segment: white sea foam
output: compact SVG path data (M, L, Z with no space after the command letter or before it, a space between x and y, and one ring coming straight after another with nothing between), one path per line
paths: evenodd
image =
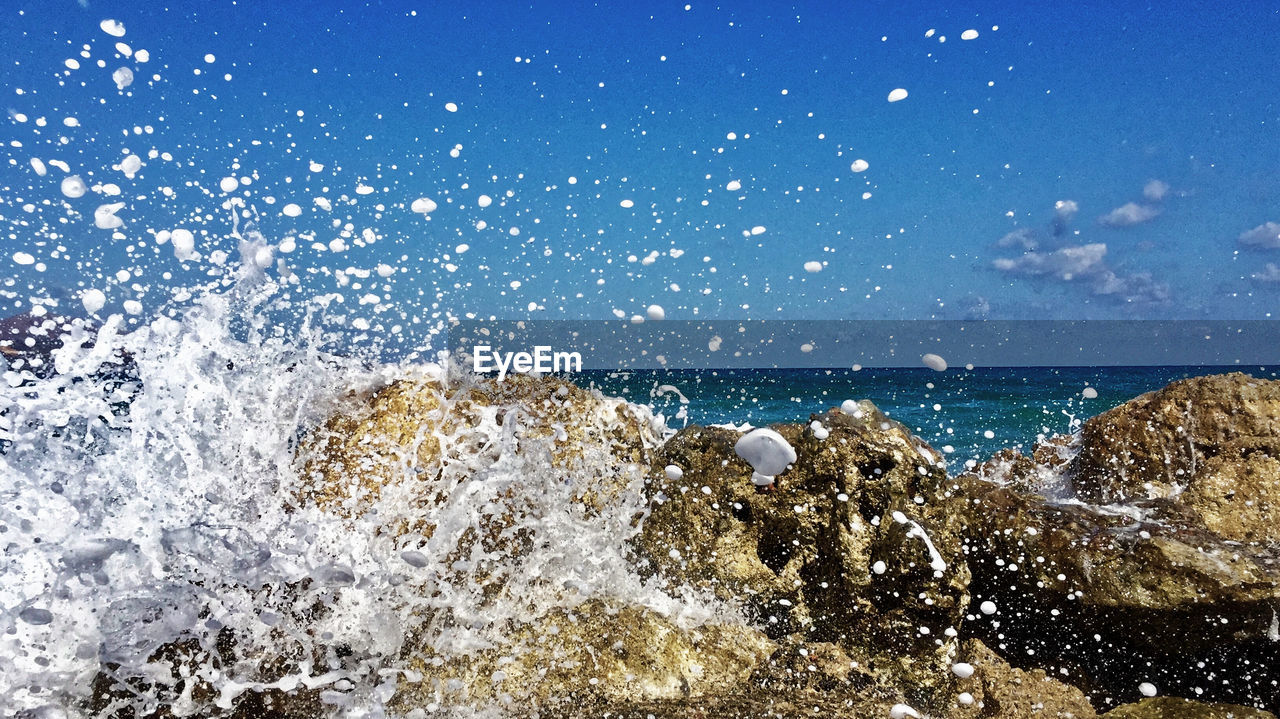
M170 666L148 660L161 645L183 639L211 648L220 636L235 636L237 655L257 659L343 650L340 670L304 664L281 676L255 670L254 663L201 669L225 706L241 693L276 686L345 684L331 699L356 711L376 711L386 701L385 679L402 667L401 652L409 636L441 657L465 657L481 646L502 647L511 628L595 597L649 607L688 627L728 611L712 600L667 594L642 581L627 558L626 542L637 530L631 519L644 508L639 471L604 512L589 512L573 498L606 475L587 457L568 476L541 451L517 451L511 422L489 413L479 426L438 438L459 448L437 467L440 504L424 508L407 501L406 489L391 482L367 514L348 518L304 502L296 448L331 412L358 412L359 396L396 378L433 378L456 385L474 381L435 365L382 365L324 354L325 336L309 320L291 341L271 331L269 314L283 309L279 282L266 276L272 248L259 233L246 229L240 236L243 267L238 283L225 290L190 289L191 299L126 336L122 315L107 317L95 339L75 328L55 356L59 374L43 380L26 373L23 387L1 386L0 465L0 525L7 527L6 581L0 585L0 606L13 609L0 642L0 704L31 709L77 702L104 661L119 665L117 677L169 675ZM525 554L473 548L468 563L457 563L457 550L497 512L514 515L539 551ZM138 378L121 383L103 374L123 352L132 358ZM395 523L425 521L436 527L431 536L380 531ZM168 699L176 713L208 711L180 693ZM187 254L195 236L182 228L168 233L177 251ZM320 297L291 307L309 316L324 314L327 301ZM81 294L86 311L98 312L106 295L93 288ZM132 699L141 708L161 696L145 693ZM496 570L504 579L496 593L490 578ZM630 407L644 422L655 422L642 408Z

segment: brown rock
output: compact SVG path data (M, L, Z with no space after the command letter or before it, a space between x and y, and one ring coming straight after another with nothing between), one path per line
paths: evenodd
M1088 420L1079 438L1056 437L1035 447L1031 457L1004 451L973 471L954 479L951 493L955 511L964 515L974 603L993 599L1001 609L996 616L975 615L968 627L984 639L1002 642L1020 663L1066 670L1070 680L1099 697L1135 698L1135 686L1153 671L1162 672L1162 683L1171 693L1201 691L1206 698L1230 701L1278 701L1273 653L1280 634L1275 617L1280 601L1280 537L1275 511L1280 504L1280 384L1235 374L1180 381ZM1227 684L1205 680L1216 675L1237 677Z
M1174 496L1201 474L1207 462L1236 442L1280 448L1280 381L1256 379L1240 372L1177 381L1160 390L1143 395L1086 421L1081 428L1081 451L1070 467L1077 493L1091 501L1105 503Z
M687 584L711 590L724 599L737 602L777 640L794 635L810 642L830 642L846 649L869 648L864 668L888 682L910 682L914 693L908 700L925 702L949 684L946 660L956 641L946 631L958 627L967 602L968 572L960 552L958 516L936 510L947 478L938 453L865 402L854 417L836 409L815 417L830 433L820 441L807 425L773 425L799 455L792 468L778 477L776 491L756 494L750 480L752 469L733 452L739 431L689 426L666 443L656 457L649 491L652 505L635 545L641 556L673 585ZM659 469L669 463L683 469L682 478L668 481Z
M505 380L452 380L429 375L395 382L363 398L353 397L355 406L338 413L308 438L298 454L303 464L303 497L330 511L352 517L366 512L388 489L396 491L396 501L425 509L440 505L444 496L477 467L497 462L502 452L546 445L554 465L568 469L588 458L595 463L594 484L582 487L581 500L597 509L646 468L651 451L661 442L656 427L632 405L553 377L508 376ZM413 527L429 537L431 526Z
M1123 705L1101 716L1107 719L1275 719L1275 714L1251 707L1228 704L1212 704L1171 697L1150 697L1135 703Z
M723 695L745 685L752 672L774 652L776 645L757 629L742 624L710 623L686 629L654 611L641 607L591 600L575 608L557 610L537 622L512 629L503 648L477 651L467 657L435 658L426 649L414 654L413 668L422 674L418 681L401 681L395 705L405 711L435 702L456 705L493 703L514 707L554 706L567 701L595 706L621 702L640 702Z
M958 716L969 716L996 719L1024 719L1028 717L1042 717L1046 719L1090 719L1096 716L1094 709L1085 695L1078 689L1049 677L1041 670L1024 671L1012 667L979 640L966 641L959 657L976 669L972 677L958 681L957 688L971 697L971 704L958 703L953 713Z

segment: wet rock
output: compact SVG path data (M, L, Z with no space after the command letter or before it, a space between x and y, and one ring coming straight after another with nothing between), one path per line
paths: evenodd
M618 513L618 506L639 506L639 490L661 436L650 415L621 400L607 398L559 379L515 375L500 381L428 377L397 382L355 402L355 411L337 414L311 438L304 450L305 499L334 514L352 518L355 527L375 526L411 543L397 557L419 577L431 578L422 588L424 595L452 597L444 606L425 601L413 613L422 635L407 637L404 652L409 671L397 681L396 707L404 712L438 706L494 705L524 716L538 707L679 699L727 692L742 684L777 647L763 632L737 618L693 621L609 595L609 589L574 581L579 562L591 560L589 549L564 546L564 541L594 534L549 536L545 528L587 525L627 530L631 512ZM568 549L574 556L551 558Z
M1280 446L1280 381L1256 379L1240 372L1179 380L1160 390L1143 395L1086 421L1080 431L1080 452L1072 462L1069 472L1078 496L1100 504L1158 497L1173 497L1205 475L1206 463L1226 453L1238 459L1248 448L1267 449L1272 457Z
M482 650L462 658L437 658L421 654L410 664L422 676L401 684L396 706L406 711L431 704L491 703L512 708L547 707L569 702L594 706L614 702L638 702L721 695L744 685L758 664L767 659L777 646L760 631L744 624L715 622L685 628L651 609L593 600L572 609L556 610L536 623L518 627L509 636L510 642L500 650Z
M225 632L208 647L193 639L167 643L150 656L146 672L125 674L118 666L108 665L93 678L90 696L84 707L91 716L118 719L167 719L190 716L223 717L230 719L310 719L325 715L320 688L307 687L300 682L280 682L281 678L299 672L298 654L283 650L291 642L285 637L280 638L281 653L270 657L238 658L234 639ZM229 700L225 709L217 705L220 694L209 680L227 666L243 677L247 671L264 684L293 684L287 689L271 686L246 691Z
M1280 604L1280 557L1275 509L1280 492L1279 436L1280 384L1235 374L1181 381L1088 420L1079 438L1057 437L1036 447L1031 458L1008 451L953 481L950 494L957 512L964 515L974 604L992 600L999 610L994 615L974 614L969 628L1023 666L1042 666L1066 672L1067 680L1087 689L1100 706L1138 700L1135 686L1155 675L1168 692L1224 701L1276 704L1280 669L1271 658L1280 642L1276 611ZM1234 425L1233 402L1240 405L1240 421Z
M1172 697L1150 697L1135 703L1123 705L1103 715L1104 719L1275 719L1275 715L1270 712L1244 706L1227 704L1210 704Z
M562 379L514 375L498 380L449 379L434 373L416 378L397 381L365 397L352 398L354 406L337 413L307 440L298 455L303 460L304 498L338 514L358 515L369 509L390 488L398 489L397 500L425 508L437 506L454 484L445 480L450 471L469 475L498 461L503 451L548 451L554 465L567 468L593 462L595 484L582 488L582 500L598 508L639 473L646 471L651 451L661 440L658 426L632 404L580 388Z
M884 684L910 684L910 701L927 702L946 693L948 657L955 649L955 634L966 606L968 572L960 552L960 516L938 510L947 479L939 454L865 401L850 414L838 409L810 418L825 429L826 438L816 437L812 425L773 425L799 455L792 468L778 476L776 490L758 494L751 483L752 467L733 452L741 432L697 426L684 429L662 447L653 466L675 465L684 473L674 479L653 471L646 491L652 501L635 546L642 559L673 586L688 585L712 591L721 598L738 604L774 638L830 643L844 650L864 652L863 670Z
M872 682L858 661L835 644L812 643L801 646L783 647L748 683L725 693L672 700L612 702L555 714L567 717L604 717L634 719L735 719L819 717L826 719L864 719L868 717L889 718L893 706L903 703L902 693ZM955 680L960 693L947 705L939 705L927 712L914 707L921 716L961 719L1092 719L1096 714L1086 697L1077 689L1046 676L1044 672L1015 670L978 641L966 642L957 657L973 663L975 671L971 677ZM767 675L768 681L757 681Z
M958 681L957 689L966 695L957 703L952 715L1002 719L1022 719L1028 717L1038 717L1062 719L1090 719L1096 716L1094 709L1085 695L1077 688L1053 679L1040 669L1025 671L1014 668L980 641L970 640L965 643L959 657L974 668L973 675Z

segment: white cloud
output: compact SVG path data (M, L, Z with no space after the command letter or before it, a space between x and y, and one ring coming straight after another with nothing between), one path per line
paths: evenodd
M1280 283L1280 267L1273 263L1267 263L1262 271L1253 274L1251 278L1256 281L1266 283Z
M1092 291L1094 295L1112 297L1128 304L1161 304L1167 302L1171 296L1168 285L1156 282L1149 273L1138 273L1121 276L1108 269L1098 274L1094 281Z
M1152 220L1160 214L1160 210L1154 207L1130 202L1115 209L1099 218L1100 224L1110 227L1127 227L1143 223Z
M1045 278L1069 283L1084 284L1092 295L1107 298L1126 304L1164 304L1171 298L1168 285L1154 280L1150 273L1140 273L1121 275L1112 270L1104 260L1108 249L1103 242L1083 245L1069 246L1050 252L1027 252L1016 258L998 258L992 263L995 269L1010 274Z
M1268 249L1280 249L1280 223L1269 221L1239 235L1238 240L1241 244Z
M1050 275L1066 281L1090 274L1100 268L1107 249L1104 243L1065 247L1048 253L1029 252L1017 258L999 258L994 261L993 266L1000 271L1031 276Z
M1170 187L1167 183L1154 179L1147 182L1143 189L1143 195L1147 200L1155 202L1161 201L1169 192Z
M1036 232L1032 229L1023 227L1012 231L1003 236L996 242L996 246L1001 248L1018 247L1025 250L1033 250L1037 248L1039 244Z
M1054 209L1055 213L1051 225L1051 230L1054 237L1061 237L1066 234L1071 221L1079 210L1079 204L1072 200L1060 200L1055 203Z

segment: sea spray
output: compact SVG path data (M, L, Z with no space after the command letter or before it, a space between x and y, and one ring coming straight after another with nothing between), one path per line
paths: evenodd
M8 446L0 458L0 520L7 548L0 597L4 672L0 672L0 700L14 708L91 706L105 715L128 706L143 713L168 706L176 714L207 713L206 701L228 707L244 692L296 690L312 700L369 712L389 701L404 678L421 678L424 658L458 662L483 647L502 652L512 629L595 599L648 608L683 626L696 626L725 611L703 597L672 596L638 577L627 558L626 542L642 507L642 473L633 473L605 506L588 507L581 497L604 481L617 481L598 449L586 446L573 466L551 465L555 439L523 431L521 410L480 413L477 422L443 438L456 450L443 454L434 468L438 504L407 501L424 468L407 473L358 514L331 513L307 501L298 448L334 414L361 414L365 398L396 381L440 381L450 394L460 392L476 379L436 365L384 365L323 353L322 302L301 303L302 330L289 338L270 319L285 308L278 285L253 266L228 288L196 289L187 302L131 333L121 333L119 316L108 317L92 339L74 336L54 355L58 374L0 388ZM134 375L126 389L100 369L127 356ZM499 532L494 546L474 541L486 529ZM426 523L431 533L392 530Z

